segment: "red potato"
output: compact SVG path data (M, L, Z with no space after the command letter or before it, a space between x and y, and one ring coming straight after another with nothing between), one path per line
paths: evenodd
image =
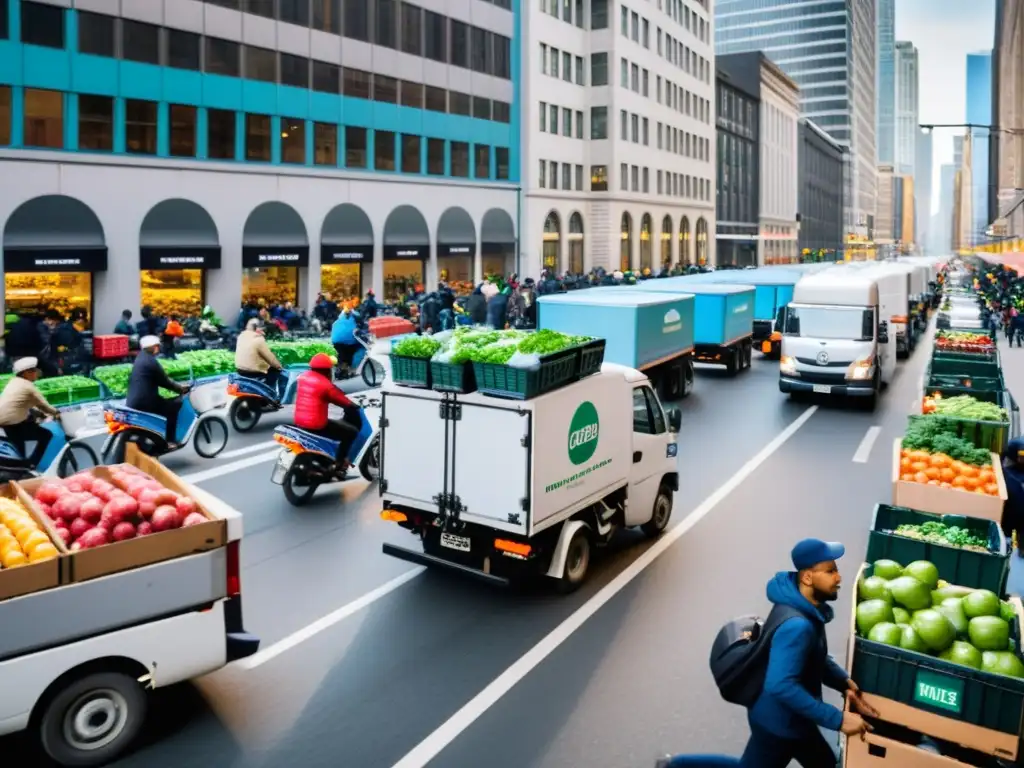
M92 524L98 523L101 517L105 505L103 501L96 497L92 497L81 505L79 516L83 519Z
M75 543L84 549L92 548L108 544L110 540L108 532L100 526L89 530L76 540Z
M131 522L119 522L114 528L112 532L112 537L114 541L124 541L136 537L136 528Z
M150 503L157 505L158 490L151 488L147 488L137 497L140 504L145 503Z
M175 507L168 505L163 505L156 509L150 521L155 532L160 532L177 528L181 526L181 519Z
M72 542L73 538L69 529L61 527L63 528L56 528L55 531L57 537L61 539L65 546L69 546Z
M76 518L70 525L69 532L72 539L76 540L94 527L94 526L82 518Z
M102 479L97 479L93 484L91 488L92 494L101 500L108 501L111 495L115 489L114 485L107 481Z
M156 510L156 504L149 501L140 501L137 513L137 515L145 520L150 519Z
M68 525L66 521L61 518L54 519L52 524L55 529L67 529Z
M49 520L54 520L55 518L52 508L49 504L43 503L37 501L42 512Z
M54 505L53 512L68 521L79 516L82 503L86 500L79 494L68 493L60 497Z
M75 493L80 493L84 491L84 487L78 481L73 479L69 479L65 486L70 492Z
M81 544L77 541L73 541L69 547L70 552L76 552L82 549Z
M171 489L162 488L157 492L156 502L158 506L166 504L171 505L175 505L180 495Z
M62 490L62 486L51 482L44 482L37 491L34 499L42 504L52 505L57 501L61 494Z
M179 496L175 503L176 508L183 518L197 512L197 506L194 500L188 497L183 496Z
M188 527L205 523L207 520L203 514L199 512L192 512L185 517L181 527Z
M136 533L137 537L149 535L153 533L153 526L149 521L145 520L140 522L136 529Z
M92 475L87 472L80 472L73 476L85 491L90 491L96 480Z

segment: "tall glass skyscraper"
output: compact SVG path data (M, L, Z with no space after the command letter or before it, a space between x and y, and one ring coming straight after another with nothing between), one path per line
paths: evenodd
M895 107L896 91L895 68L895 0L878 0L877 55L877 84L876 88L877 104L876 124L877 128L877 164L882 165L895 165Z
M899 41L895 45L895 155L893 164L897 174L915 176L916 142L919 131L919 79L918 52L911 42Z
M996 217L989 215L989 130L976 128L971 130L972 142L971 207L972 215L971 232L977 242L982 238L988 225ZM992 51L967 54L966 65L967 69L966 114L968 123L987 126L992 125Z
M801 90L802 115L822 128L838 143L848 148L849 169L844 193L845 227L847 234L868 235L873 222L876 191L876 0L718 0L715 5L715 38L717 55L761 50L796 81Z

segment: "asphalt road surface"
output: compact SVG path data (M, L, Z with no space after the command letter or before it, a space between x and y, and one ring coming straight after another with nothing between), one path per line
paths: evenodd
M655 543L628 531L594 563L589 583L567 598L540 587L503 590L412 566L381 554L381 542L410 543L412 536L380 519L377 491L361 480L321 489L310 506L295 510L269 480L275 452L270 433L288 414L265 420L249 436L233 433L224 457L209 463L188 450L167 459L167 465L244 513L243 588L246 627L263 640L260 654L193 683L157 693L144 739L135 753L114 764L123 768L483 768L647 768L666 751L740 753L747 735L744 712L720 700L707 668L708 648L720 624L739 614L768 611L764 585L777 571L789 569L788 552L795 541L808 536L844 541L850 554L840 563L846 578L828 638L833 655L845 661L852 585L875 503L890 500L892 447L919 392L928 349L921 347L904 363L874 414L852 405L786 399L777 389L777 364L755 356L753 368L732 379L716 368L700 369L694 394L681 403L680 482L669 531ZM22 766L38 764L24 737L0 740L0 752Z

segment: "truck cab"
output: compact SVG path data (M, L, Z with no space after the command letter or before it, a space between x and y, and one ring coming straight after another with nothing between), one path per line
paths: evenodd
M383 500L381 517L407 530L419 540L420 547L411 549L385 543L383 553L415 563L451 569L502 586L529 572L554 578L564 592L577 588L588 574L593 549L607 544L618 529L637 526L654 538L667 528L678 483L676 431L680 428L680 411L663 408L647 376L634 369L605 362L600 372L526 400L511 400L475 392L459 394L401 387L388 380L383 386L380 492Z
M868 273L838 267L802 278L795 287L793 300L785 310L782 337L779 387L783 393L812 393L866 398L873 409L878 394L892 379L895 369L895 350L890 340L884 309L880 304L877 278Z

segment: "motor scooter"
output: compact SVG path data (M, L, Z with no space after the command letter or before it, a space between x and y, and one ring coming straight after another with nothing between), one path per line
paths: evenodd
M81 410L62 412L60 419L42 420L42 415L35 411L31 412L41 427L51 433L51 439L38 465L34 467L10 439L5 436L0 437L0 483L12 480L23 480L40 476L66 478L81 470L97 466L99 460L93 448L77 435L85 431L86 414Z
M359 346L354 355L351 366L344 368L340 363L336 369L336 382L360 377L368 388L378 387L384 380L386 373L386 368L382 363L374 358L373 351L377 340L366 330L360 328L353 334Z
M228 419L237 432L248 432L255 428L263 414L279 411L285 406L294 404L296 395L299 370L288 369L281 372L284 389L283 394L265 382L235 373L228 376L227 394L231 401L228 411Z
M356 476L338 464L336 457L338 442L291 425L282 425L275 429L274 440L283 446L271 476L271 481L282 486L286 499L294 506L302 506L310 500L321 484L352 480ZM380 443L379 426L381 402L379 397L357 394L349 397L359 409L361 427L347 453L347 458L363 478L373 483L379 476L380 456Z
M105 408L104 417L109 434L100 453L104 464L123 463L125 448L129 442L135 443L142 452L154 458L181 450L191 442L200 458L213 459L225 449L228 439L228 424L222 413L227 404L224 392L216 384L191 389L184 395L177 396L182 402L176 425L176 446L169 445L166 436L166 418L160 415L133 409L123 405L109 405Z

